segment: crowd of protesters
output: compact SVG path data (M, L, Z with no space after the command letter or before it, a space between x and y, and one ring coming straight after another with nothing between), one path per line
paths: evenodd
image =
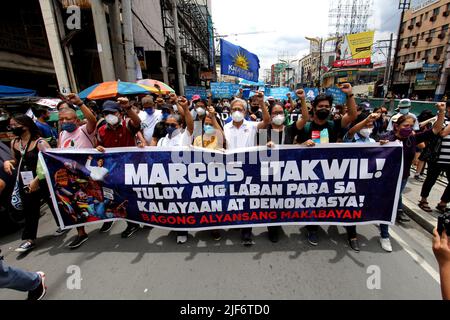
M391 141L403 141L404 159L401 188L402 192L407 184L412 165L416 166L415 180L424 181L419 206L426 212L432 211L427 200L432 187L443 171L449 179L450 157L450 102L436 104L436 110L429 110L416 117L411 111L411 100L403 99L400 103L398 113L390 116L386 107L372 108L368 102L357 104L349 83L341 85L341 90L347 97L346 105L333 105L333 97L321 94L309 103L302 88L296 91L296 97L287 96L283 102L272 97L265 98L263 92L257 92L248 100L242 98L242 90L236 97L213 101L210 94L206 101L195 95L190 101L173 93L169 95L149 95L129 99L125 97L104 101L83 101L75 94L70 94L57 107L59 118L57 129L47 125L48 110L37 110L35 121L25 115L14 115L10 120L10 128L16 137L11 143L11 157L0 169L0 192L18 192L23 204L22 210L25 214L25 227L22 234L23 243L15 250L22 253L35 249L41 199L49 200L48 188L38 160L38 153L54 147L75 149L82 148L96 148L100 153L116 147L164 147L191 146L220 150L229 150L259 146L291 145L295 144L313 148L319 143L374 143L385 144ZM388 225L380 225L380 246L387 252L392 252ZM360 251L356 226L346 226L349 246L356 252ZM76 239L68 245L72 249L78 248L89 239L84 227L78 227ZM318 226L306 226L308 243L318 246ZM450 199L450 186L449 185L436 208L440 213L445 213ZM241 228L242 245L250 246L254 243L251 228ZM127 226L121 234L122 238L129 238L142 227L138 224L127 222ZM268 236L271 242L277 242L282 231L281 226L268 227ZM410 219L403 213L401 196L396 221L406 222ZM182 244L188 241L188 232L177 232L177 243ZM98 231L104 233L110 232L114 222L105 222ZM215 230L210 233L215 240L221 240L221 230ZM56 237L69 231L58 228L55 232ZM30 280L43 279L43 274L34 274ZM52 201L47 202L58 223ZM78 119L77 110L83 113L84 119ZM6 185L19 187L8 191ZM293 114L299 115L294 121L290 120ZM427 171L426 180L422 175L426 167ZM97 175L103 175L100 167Z

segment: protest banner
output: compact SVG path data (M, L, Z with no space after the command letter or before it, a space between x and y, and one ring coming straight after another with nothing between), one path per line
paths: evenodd
M319 94L319 90L316 88L304 88L303 90L305 91L306 99L310 101L313 101Z
M274 149L260 147L224 152L190 148L113 148L102 154L92 149L69 150L65 149L53 150L40 154L52 198L61 227L66 229L93 223L120 220L125 220L165 229L190 231L223 228L259 227L274 225L353 225L386 223L393 224L396 217L403 166L403 150L400 143L386 144L332 144L308 148L297 146L281 146Z
M222 82L212 82L210 85L213 98L216 99L230 99L234 97L239 90L240 86L237 84Z
M333 98L333 103L337 105L343 105L346 103L347 99L347 97L345 93L340 89L336 87L331 88L327 89L326 93L327 95L331 95Z
M204 87L186 86L185 89L185 95L187 99L191 100L194 95L198 95L202 98L200 99L206 100L207 98L207 89Z
M273 99L280 100L288 100L287 93L291 93L290 89L286 87L280 87L278 88L271 88L266 90L266 96L271 96L275 98ZM295 97L297 96L293 95L293 99L295 99Z

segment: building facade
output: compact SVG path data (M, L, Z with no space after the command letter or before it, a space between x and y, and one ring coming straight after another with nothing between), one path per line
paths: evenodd
M450 0L428 0L415 7L405 12L404 16L400 29L397 58L394 62L393 84L392 89L394 93L400 96L417 96L421 99L425 99L434 98L444 67L449 40L450 10Z

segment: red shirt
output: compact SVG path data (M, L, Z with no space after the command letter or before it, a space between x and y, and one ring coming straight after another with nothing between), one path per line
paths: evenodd
M114 130L110 128L108 124L106 124L99 128L98 131L99 145L100 145L106 148L123 147L132 147L136 146L135 135L140 128L133 130L133 128L129 122L127 127L127 121L123 120L121 125Z

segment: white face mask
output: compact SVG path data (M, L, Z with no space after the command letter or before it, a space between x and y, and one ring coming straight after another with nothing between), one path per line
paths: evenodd
M206 115L206 110L202 108L197 108L196 111L199 116L203 116Z
M230 107L230 103L226 102L222 105L225 107Z
M281 115L278 115L272 118L272 123L278 126L283 124L285 121L285 116Z
M360 129L359 135L365 138L366 138L370 137L371 133L372 135L373 129L374 128L365 128L361 130Z
M115 115L110 114L105 117L105 120L109 125L114 126L118 124L119 122L119 118Z
M244 115L243 113L239 111L236 111L232 113L232 120L237 123L238 123L244 120Z

